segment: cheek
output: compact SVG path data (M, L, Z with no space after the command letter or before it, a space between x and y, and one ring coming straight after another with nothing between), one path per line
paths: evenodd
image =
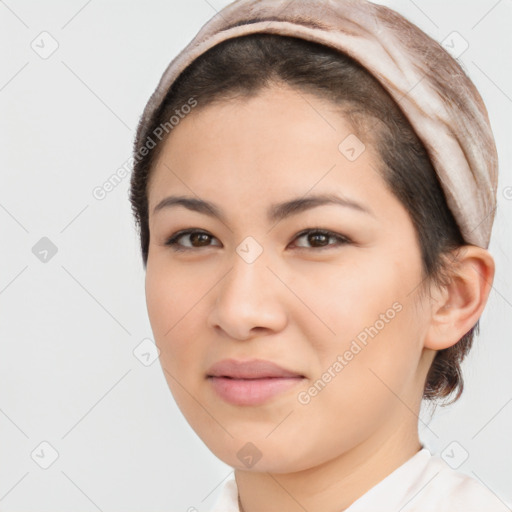
M297 284L302 296L311 298L311 308L319 318L308 312L301 321L301 330L308 333L308 337L317 357L317 363L314 368L315 378L329 381L328 386L333 393L325 392L325 399L336 401L342 400L353 405L380 397L379 390L389 394L386 384L392 389L402 390L406 382L411 382L421 353L421 332L423 328L414 303L414 294L410 293L419 282L420 267L413 258L407 267L402 261L387 256L372 261L361 258L357 264L333 270L332 265L321 269L315 277L316 288L312 287L310 277ZM380 376L384 383L378 381Z
M416 272L414 268L404 269L400 262L393 262L387 255L377 258L368 253L356 258L347 258L342 264L330 265L324 264L311 267L295 274L294 290L306 307L301 321L304 329L309 329L312 340L317 340L315 349L327 352L344 348L346 342L358 336L364 338L365 329L377 323L377 328L382 328L382 323L390 319L395 320L396 310L403 306L408 294L413 287Z
M170 265L165 256L155 253L153 257L148 258L145 283L146 303L150 320L155 336L161 339L166 338L172 339L186 317L193 316L196 310L195 305L200 303L201 297L205 295L210 285L208 283L212 280L212 276L199 275L197 272L191 273L190 270L185 270L178 265Z
M156 344L160 351L160 364L171 393L179 408L187 419L193 420L202 414L195 401L190 399L190 392L196 388L198 378L202 373L201 363L205 350L200 344L205 335L201 336L198 315L203 315L201 299L209 287L195 280L190 281L190 276L155 264L153 262L147 266L146 279L146 300L149 319Z
M410 329L405 328L410 322L410 311L404 308L380 330L373 325L368 325L365 334L364 343L355 337L349 337L337 343L337 349L323 359L320 370L309 383L311 387L305 390L308 396L302 396L302 403L309 399L309 404L304 405L307 418L323 418L326 430L334 429L350 438L364 437L401 409L405 410L405 403L411 410L416 394L415 387L417 383L415 377L421 352L413 338L414 334Z
M179 289L179 284L175 274L163 272L156 267L148 265L145 284L146 294L146 301L149 318L153 333L160 343L173 326L177 320L180 307L180 301L179 296L182 292L177 293L174 291Z
M195 330L201 324L197 320L197 315L201 313L201 299L207 291L207 285L202 286L195 280L191 281L189 276L182 272L148 263L146 274L146 301L149 318L155 341L160 351L160 358L163 366L171 371L176 371L191 361L197 360L196 340L200 338Z

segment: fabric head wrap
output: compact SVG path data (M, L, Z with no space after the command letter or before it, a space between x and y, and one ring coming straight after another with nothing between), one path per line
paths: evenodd
M496 195L498 164L497 152L487 112L480 95L459 64L437 43L422 45L428 37L417 27L391 9L362 0L237 0L222 10L202 27L196 36L169 65L148 102L139 123L137 137L139 141L146 138L154 114L174 81L193 60L217 44L228 39L255 33L270 33L300 38L325 45L345 53L363 65L382 85L401 108L426 148L444 191L449 206L467 243L488 248L496 205Z

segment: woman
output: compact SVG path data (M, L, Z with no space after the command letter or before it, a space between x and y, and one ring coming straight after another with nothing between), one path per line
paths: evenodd
M480 482L454 470L418 442L418 415L422 400L458 399L463 387L460 364L470 347L494 278L494 260L487 250L496 204L497 156L487 114L478 92L457 63L433 40L392 10L363 1L330 0L312 1L238 0L219 13L170 64L142 115L134 147L136 164L132 178L131 203L140 231L148 312L167 382L187 421L216 456L236 469L233 477L225 483L214 511L235 511L505 511L505 505Z

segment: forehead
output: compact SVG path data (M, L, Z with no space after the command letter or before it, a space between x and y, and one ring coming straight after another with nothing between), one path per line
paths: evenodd
M324 192L339 188L361 194L377 186L384 186L378 170L378 158L368 138L355 134L351 125L338 107L327 100L283 86L262 90L256 97L240 98L210 105L203 108L199 105L175 127L168 138L154 167L148 189L150 210L171 190L230 200L239 195L245 201L257 196L304 194L313 189Z

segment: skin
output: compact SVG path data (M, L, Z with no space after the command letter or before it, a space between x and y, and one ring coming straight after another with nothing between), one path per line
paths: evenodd
M354 130L330 102L275 84L250 99L230 101L195 109L172 131L153 170L148 188L150 239L146 278L147 309L168 385L189 424L216 456L234 468L243 511L342 511L419 450L418 416L426 375L436 351L454 344L475 324L484 308L494 274L493 259L486 250L465 245L457 272L450 286L424 293L421 256L413 224L405 208L388 189L377 170L379 159L369 140L361 140L367 148L352 162L337 147ZM258 406L233 405L220 399L205 376L213 363L226 358L271 360L306 377L293 388ZM298 394L309 389L350 346L353 340L397 303L402 308L307 404L299 403ZM358 202L372 214L337 205L322 205L275 222L267 220L267 210L271 204L320 193L334 193ZM185 195L213 202L225 214L222 220L179 206L152 211L168 195ZM235 250L247 236L253 237L264 250L254 262L248 264ZM190 251L176 251L165 243L172 234L191 227L212 235L203 240L184 235L178 242ZM322 228L350 238L351 243L340 243L334 238L296 237L305 228ZM262 457L249 468L236 455L248 441L256 446Z

